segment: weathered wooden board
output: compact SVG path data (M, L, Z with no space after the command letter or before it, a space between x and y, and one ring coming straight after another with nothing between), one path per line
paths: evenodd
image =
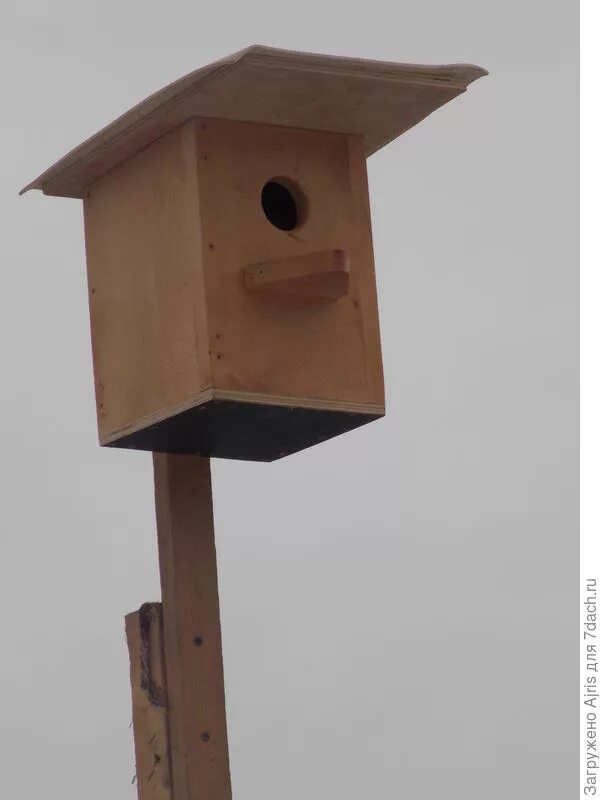
M173 800L170 772L170 756L168 731L166 679L163 648L162 612L160 603L146 603L138 611L128 615L125 620L127 641L129 648L136 764L136 780L139 800Z

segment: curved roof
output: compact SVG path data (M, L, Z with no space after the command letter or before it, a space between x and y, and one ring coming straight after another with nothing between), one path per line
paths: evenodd
M372 154L467 88L470 83L488 73L485 69L472 65L423 66L296 52L255 45L190 73L147 98L71 151L22 190L39 189L51 196L82 197L87 186L98 177L172 129L193 117L219 118L364 135L367 155Z

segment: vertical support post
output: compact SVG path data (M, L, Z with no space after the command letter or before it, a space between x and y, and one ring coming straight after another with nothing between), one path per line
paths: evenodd
M163 628L173 800L231 800L217 575L209 459L197 456L186 456L154 453L155 491L162 599Z

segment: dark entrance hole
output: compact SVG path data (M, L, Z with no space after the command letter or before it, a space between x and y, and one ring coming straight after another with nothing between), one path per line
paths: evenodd
M301 221L301 210L298 203L299 191L289 184L285 185L281 179L275 178L270 180L263 186L261 196L261 203L264 214L271 224L281 230L290 231L297 227Z

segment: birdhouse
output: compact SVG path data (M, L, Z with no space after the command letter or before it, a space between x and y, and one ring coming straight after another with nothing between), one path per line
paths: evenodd
M466 65L435 67L401 65L253 47L188 75L156 93L65 156L30 185L50 195L83 198L92 342L100 444L152 451L162 602L146 604L125 619L130 657L138 800L231 800L223 668L210 470L210 456L266 461L277 459L383 416L385 404L366 168L366 158L461 92L486 70Z
M148 98L68 154L28 186L50 195L83 198L90 311L99 437L102 445L175 453L271 461L381 417L385 412L384 392L366 167L366 158L461 92L486 70L468 65L425 67L298 53L256 46L186 76Z

